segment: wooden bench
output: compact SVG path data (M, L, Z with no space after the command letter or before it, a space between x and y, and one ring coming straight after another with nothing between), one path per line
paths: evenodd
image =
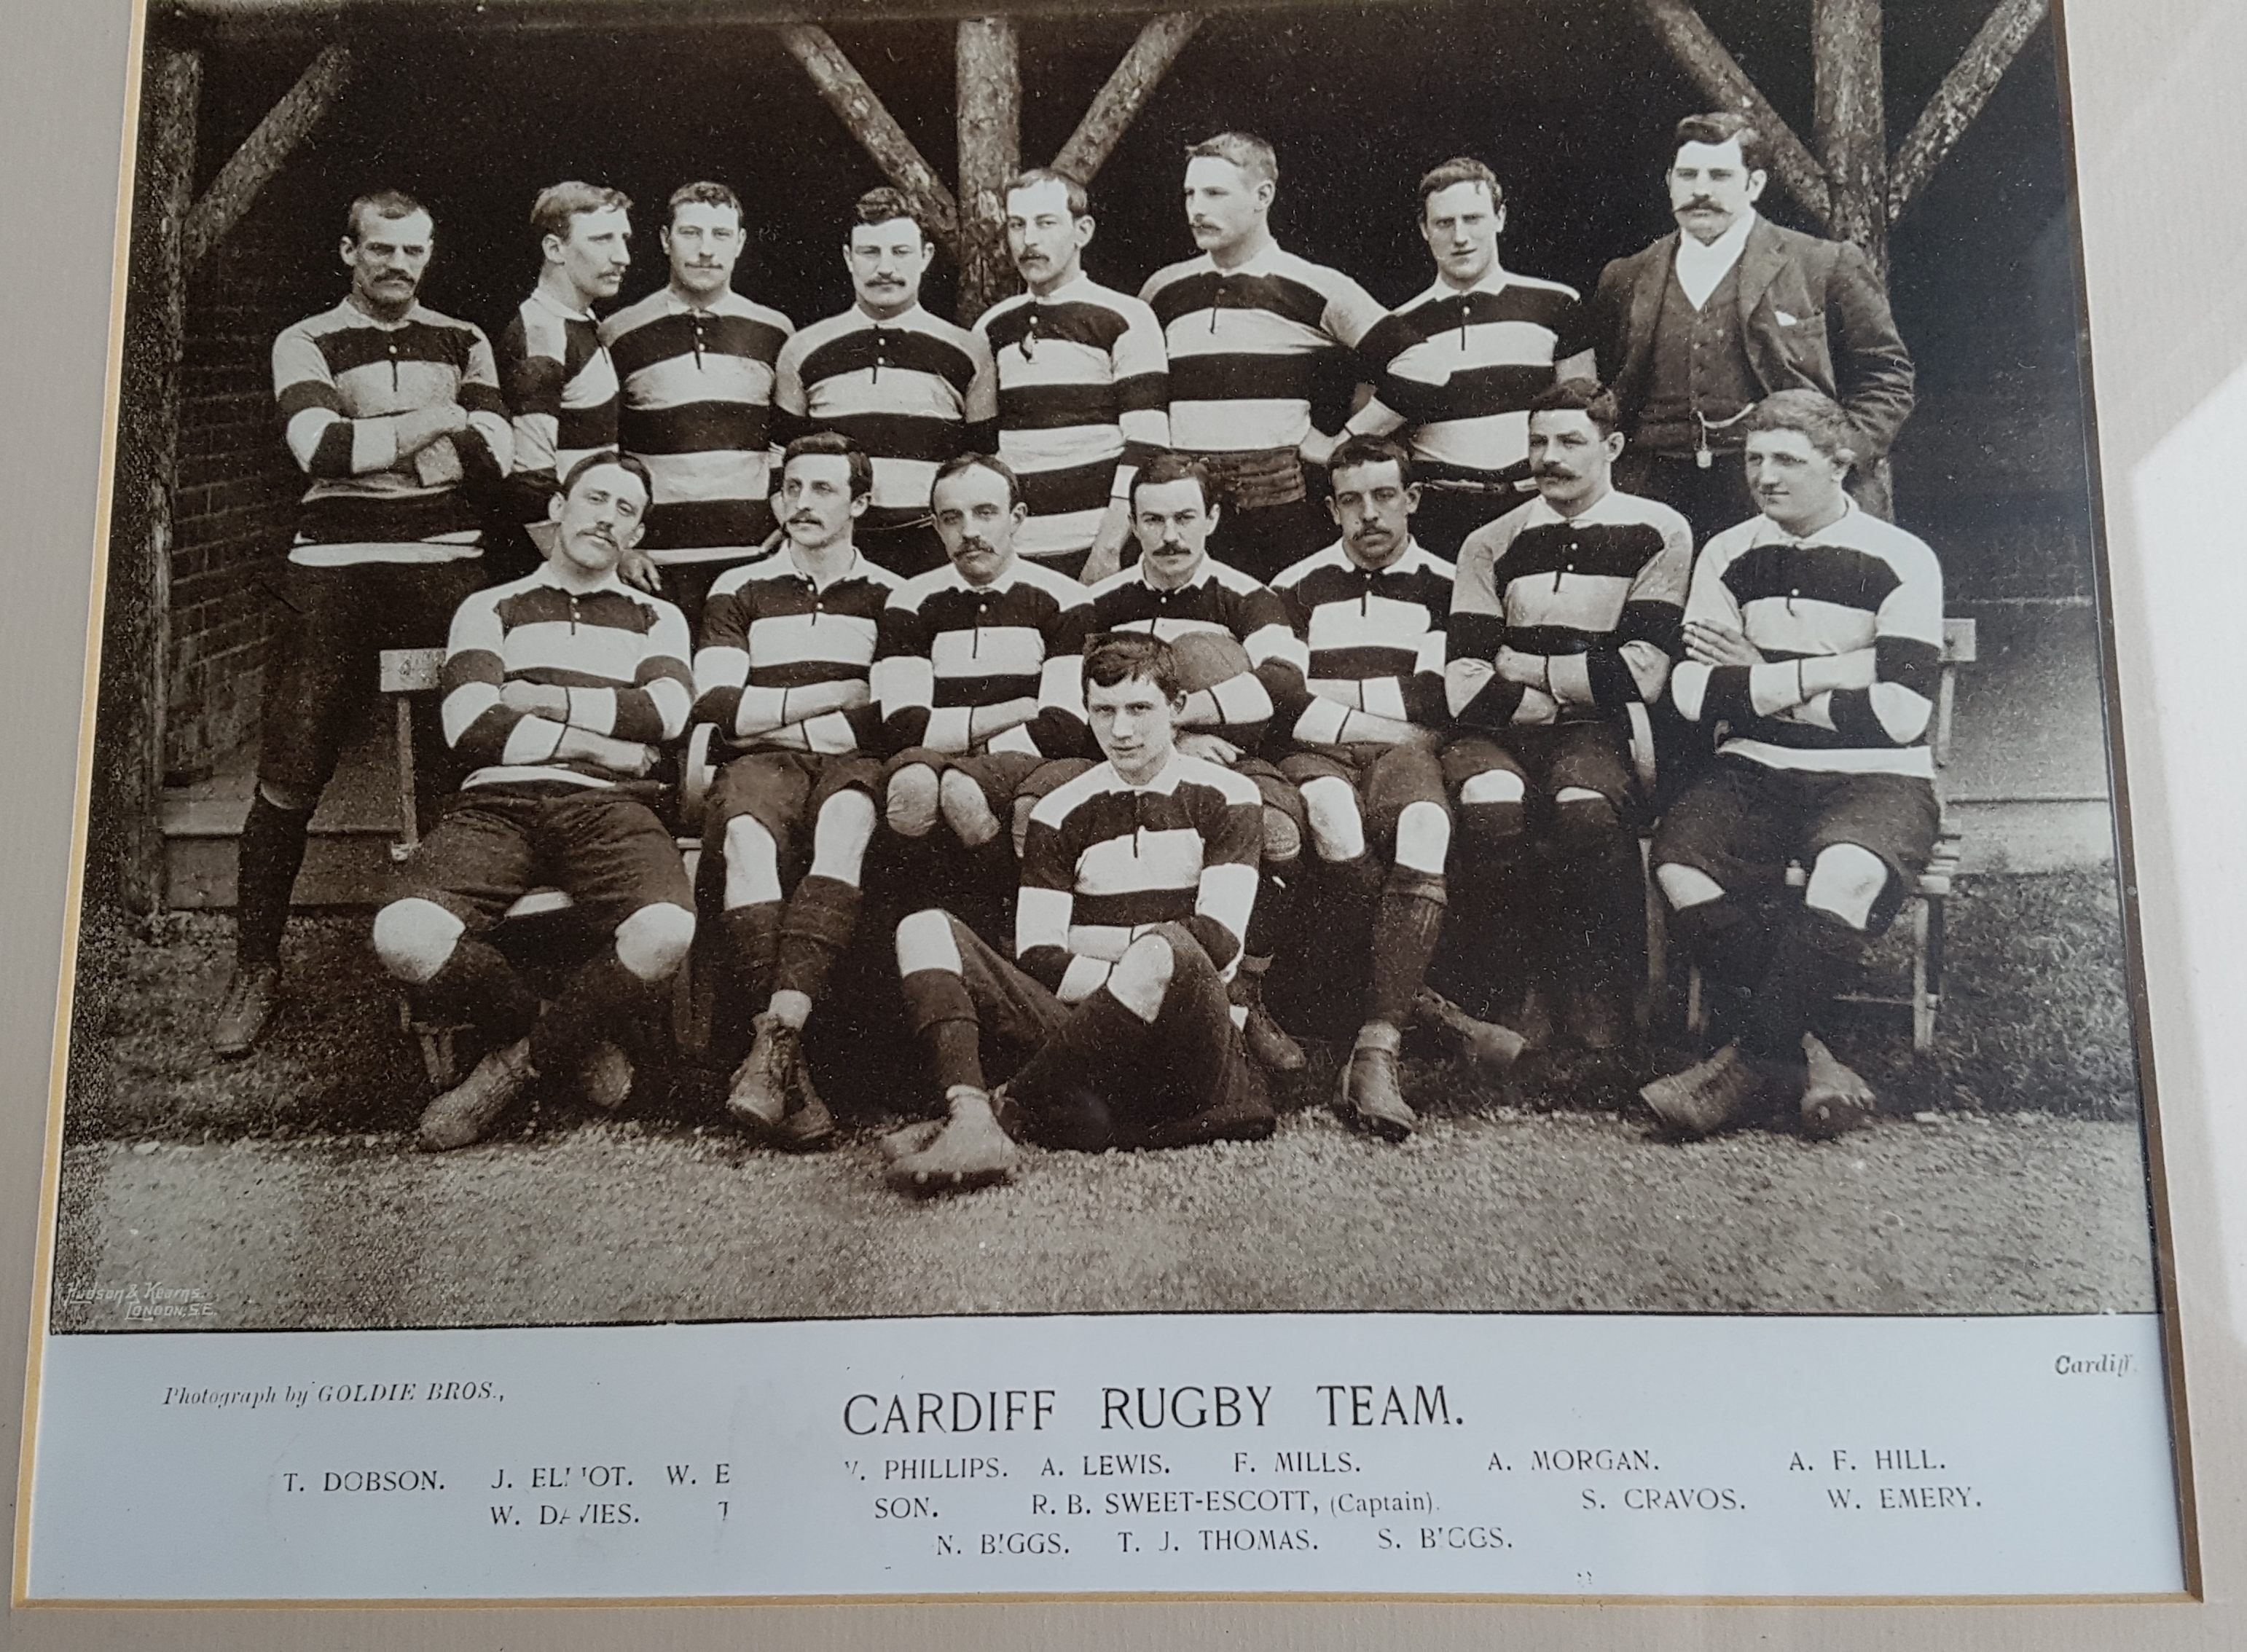
M441 647L386 650L379 655L379 689L393 703L400 836L389 847L393 864L407 862L420 847L413 707L414 698L438 691L446 650ZM701 851L700 830L714 769L713 726L699 723L691 733L677 789L677 843L691 881L698 871ZM418 1040L430 1080L441 1089L450 1085L458 1075L454 1041L462 1023L426 1021L416 1014L406 993L398 1000L401 1025ZM707 995L699 991L690 966L682 966L674 980L673 1018L674 1034L682 1045L697 1048L707 1040ZM505 921L550 918L570 911L572 903L567 892L556 887L529 890L508 908Z
M1931 1050L1943 992L1947 908L1963 856L1964 833L1946 808L1939 818L1937 838L1928 866L1906 897L1913 943L1912 979L1909 996L1856 993L1841 994L1841 1001L1910 1009L1913 1046L1916 1054ZM1930 747L1937 775L1938 803L1941 800L1940 775L1950 755L1957 670L1977 660L1977 623L1972 618L1946 618ZM1706 1030L1705 986L1697 964L1688 975L1686 1021L1689 1032L1697 1037ZM1807 886L1807 870L1798 864L1787 868L1786 885L1798 890Z

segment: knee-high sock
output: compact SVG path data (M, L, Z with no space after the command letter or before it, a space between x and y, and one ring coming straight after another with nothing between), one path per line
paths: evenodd
M1813 1018L1831 998L1861 953L1865 937L1841 919L1817 909L1803 907L1789 912L1779 935L1770 966L1753 994L1740 1043L1749 1053L1771 1060L1799 1062L1802 1058L1801 1040Z
M1014 1075L1007 1089L1034 1115L1051 1102L1077 1089L1100 1088L1099 1082L1129 1062L1150 1033L1150 1026L1103 986L1084 998Z
M1301 876L1301 863L1290 863L1281 867L1264 869L1242 948L1247 957L1269 959L1294 940L1293 921L1295 884Z
M1728 896L1674 911L1670 925L1709 975L1729 985L1753 988L1767 976L1772 966L1775 942L1771 911L1764 905Z
M259 967L277 964L295 883L305 856L311 811L283 809L274 805L259 791L255 795L238 843L236 957L242 966Z
M1609 832L1581 834L1566 846L1554 891L1562 955L1589 981L1603 985L1620 983L1635 972L1645 952L1644 888L1636 843L1619 829Z
M463 935L437 974L412 992L415 1001L429 1009L459 1015L502 1041L511 1042L529 1034L539 1015L539 998L502 954L487 942Z
M752 1011L762 1012L774 989L783 920L783 907L781 902L756 902L724 911L720 924L741 976L744 999Z
M1370 978L1366 1011L1367 1020L1402 1027L1410 1019L1413 1000L1424 984L1440 937L1447 897L1444 877L1398 865L1390 870L1375 915Z
M788 901L780 925L776 966L772 975L775 991L797 991L816 1000L823 992L833 963L853 938L862 903L861 890L853 884L816 873L804 876Z
M963 980L948 969L919 969L902 977L901 987L909 1023L921 1042L939 1089L946 1091L960 1085L986 1088L980 1047L980 1026L975 1006Z
M572 973L560 997L540 1014L532 1031L533 1065L547 1075L567 1071L598 1040L625 1022L652 1014L662 984L645 981L625 966L612 947L606 947Z

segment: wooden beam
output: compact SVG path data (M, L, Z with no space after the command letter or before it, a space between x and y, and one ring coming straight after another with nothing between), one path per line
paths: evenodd
M325 117L350 78L353 64L348 46L331 43L318 54L292 86L265 115L222 167L189 212L183 229L183 257L191 272L242 219L293 152Z
M1205 20L1202 13L1174 12L1158 15L1148 22L1093 101L1053 163L1055 168L1089 183L1185 45Z
M91 804L90 882L94 898L143 914L161 910L165 879L158 810L163 774L170 632L168 611L187 283L182 231L192 201L201 66L199 52L154 44L147 50L133 173L128 294L120 384L120 417L105 577L98 714L103 749Z
M1891 223L1900 219L1964 132L1983 109L2005 72L2048 11L2048 0L2001 0L1934 94L1898 149L1888 175L1887 209Z
M1673 54L1702 92L1719 106L1747 114L1771 146L1773 180L1825 226L1829 208L1827 183L1820 164L1756 87L1689 0L1635 0L1641 18Z
M1884 278L1887 268L1888 175L1882 42L1882 0L1813 0L1811 24L1815 93L1814 140L1828 187L1827 229L1835 238L1851 241L1864 249Z
M956 117L960 171L958 258L961 268L956 319L969 324L994 302L1018 290L1019 283L1006 247L1004 224L1006 185L1021 168L1021 87L1016 30L1010 18L962 18L956 32Z
M808 73L820 94L896 187L907 195L937 238L956 251L959 244L958 211L952 193L826 31L810 24L788 24L775 29L782 45Z

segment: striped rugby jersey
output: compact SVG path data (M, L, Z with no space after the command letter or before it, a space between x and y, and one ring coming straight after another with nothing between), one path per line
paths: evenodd
M277 336L271 354L275 393L287 446L310 479L290 560L319 567L371 562L434 562L476 556L482 548L475 513L457 487L472 470L499 477L509 470L514 448L491 348L482 330L415 304L400 324L381 323L348 300L292 325ZM468 427L401 459L397 451L398 415L454 403L468 413Z
M1360 568L1340 541L1282 572L1274 584L1308 652L1305 697L1276 708L1293 741L1306 745L1349 743L1351 713L1359 710L1437 728L1447 722L1444 676L1455 569L1414 542L1393 563L1377 571Z
M689 644L684 616L670 603L628 587L612 574L590 592L572 592L561 584L549 564L521 579L474 593L455 611L441 679L442 726L448 744L480 765L462 784L470 787L548 782L603 788L645 774L659 746L682 735L693 697L687 662ZM570 702L567 722L509 708L501 696L509 681L565 687Z
M1556 352L1578 331L1579 294L1560 283L1515 275L1494 267L1475 287L1462 292L1441 280L1397 312L1418 339L1394 365L1399 377L1426 386L1421 418L1410 433L1410 450L1424 480L1449 477L1485 481L1510 481L1527 474L1527 406L1537 394L1554 383ZM1376 428L1354 420L1355 428Z
M1450 622L1445 685L1450 709L1460 725L1499 733L1519 721L1582 721L1618 715L1629 702L1657 702L1681 645L1682 615L1693 557L1690 529L1679 513L1657 501L1611 490L1575 517L1566 517L1540 496L1470 536L1460 551ZM1522 716L1523 685L1498 679L1493 664L1501 647L1545 658L1557 719L1543 706L1536 716Z
M1850 500L1842 518L1807 539L1798 539L1761 515L1718 534L1704 547L1692 577L1684 616L1740 627L1767 663L1752 667L1709 667L1687 659L1672 672L1672 696L1681 713L1697 722L1728 726L1720 750L1781 768L1836 773L1883 773L1933 778L1929 732L1939 682L1943 630L1943 574L1934 551L1916 536L1864 511ZM1870 688L1835 691L1795 705L1796 660L1869 649L1876 678Z
M1040 708L1035 719L983 742L982 749L1062 757L1083 753L1089 740L1082 687L1082 656L1090 625L1090 598L1083 585L1019 556L994 585L973 587L951 565L919 576L893 591L883 612L872 683L887 742L893 750L921 746L946 754L967 753L973 709L1019 698L1035 698Z
M776 359L774 399L778 446L812 431L833 430L852 437L872 458L873 509L885 526L927 515L933 477L941 463L963 451L991 451L994 437L995 378L987 345L980 336L932 315L917 304L899 316L878 321L857 307L799 330L782 347Z
M1376 398L1356 416L1374 421L1417 414L1423 393L1397 379L1390 365L1414 341L1414 335L1351 277L1269 244L1232 270L1220 270L1207 254L1165 268L1151 277L1140 293L1162 324L1170 364L1171 441L1179 449L1194 452L1239 452L1294 447L1312 431L1311 400L1321 358L1339 350L1352 352L1362 378L1376 386Z
M1250 752L1261 743L1277 704L1299 703L1307 696L1308 650L1293 628L1286 606L1274 591L1246 574L1206 556L1192 578L1175 590L1158 589L1144 578L1145 563L1137 563L1092 587L1095 631L1144 632L1168 642L1195 632L1226 635L1243 645L1251 669L1211 689L1224 720L1211 732Z
M548 519L549 500L572 467L589 454L617 445L619 389L616 370L591 311L572 313L536 289L519 306L498 343L501 384L513 418L516 445L513 493L518 521L541 523Z
M759 548L768 529L758 508L769 496L778 461L770 430L775 361L794 326L783 314L727 290L707 311L694 307L667 285L601 322L598 331L620 385L619 446L647 465L654 487L642 547L658 564L737 559Z
M1175 922L1188 929L1227 980L1234 973L1255 898L1262 847L1261 802L1253 782L1219 765L1178 753L1145 787L1133 788L1105 761L1049 794L1032 810L1024 846L1016 922L1016 952L1021 966L1066 1001L1075 1002L1099 988L1133 939L1156 923Z
M1021 295L996 304L974 324L994 358L997 379L998 453L1020 476L1030 515L1015 536L1017 552L1039 558L1075 555L1090 549L1110 498L1128 501L1131 477L1153 453L1169 446L1169 368L1160 327L1147 304L1080 276L1050 296Z
M799 567L793 550L785 546L775 554L726 571L713 584L705 609L693 664L696 719L712 722L737 751L782 750L839 755L878 750L880 726L869 685L882 611L900 582L855 550L847 570L822 589ZM866 691L856 706L790 717L789 692L837 682L859 684Z

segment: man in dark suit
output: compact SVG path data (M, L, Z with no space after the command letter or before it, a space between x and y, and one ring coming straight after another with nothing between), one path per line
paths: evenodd
M1678 231L1604 269L1584 319L1599 378L1614 389L1629 442L1615 471L1617 488L1667 502L1687 516L1697 543L1757 513L1744 470L1745 416L1762 397L1786 388L1813 388L1838 400L1849 418L1857 463L1851 486L1861 502L1885 515L1875 471L1913 406L1913 364L1895 330L1882 279L1860 248L1776 227L1753 210L1767 182L1766 140L1742 115L1723 112L1681 120L1668 184Z

